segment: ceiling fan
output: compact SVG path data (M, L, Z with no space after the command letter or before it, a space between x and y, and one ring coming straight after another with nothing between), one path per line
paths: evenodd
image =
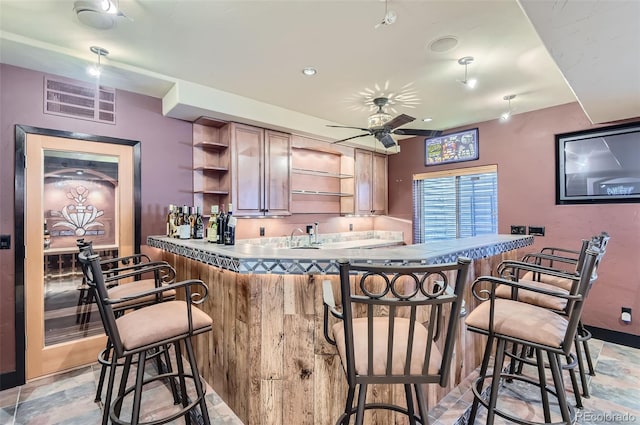
M415 129L400 129L399 127L415 120L415 118L405 114L401 114L393 118L384 111L383 107L389 103L389 99L384 97L373 98L373 104L378 107L377 111L369 117L369 128L331 125L327 127L344 128L350 128L365 131L365 133L336 141L332 143L338 143L357 138L371 135L381 142L384 147L387 148L397 145L391 134L412 136L437 137L443 133L439 130Z
M116 18L125 18L131 21L133 20L126 16L118 7L117 3L112 0L76 0L73 9L77 16L79 21L84 24L93 28L104 30L113 28L117 22Z

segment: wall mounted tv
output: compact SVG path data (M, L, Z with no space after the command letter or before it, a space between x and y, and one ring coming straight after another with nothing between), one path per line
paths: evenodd
M640 202L640 122L631 123L577 132L556 135L556 204L587 204Z
M425 166L476 160L479 159L478 132L478 128L471 129L436 137L425 139Z

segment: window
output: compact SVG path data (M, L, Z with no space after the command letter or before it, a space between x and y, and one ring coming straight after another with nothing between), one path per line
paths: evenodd
M420 243L430 240L440 240L461 238L487 234L497 234L497 166L493 165L413 175L413 208L414 214L413 235L414 243Z

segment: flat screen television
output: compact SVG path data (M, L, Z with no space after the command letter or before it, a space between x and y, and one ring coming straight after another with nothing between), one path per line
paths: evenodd
M640 202L640 122L556 135L556 204L587 204Z
M475 128L437 137L429 138L425 139L425 164L426 166L475 160L479 159L478 133L478 129Z

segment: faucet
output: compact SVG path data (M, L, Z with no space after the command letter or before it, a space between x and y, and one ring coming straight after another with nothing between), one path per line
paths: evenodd
M296 228L291 232L289 240L289 246L290 248L293 244L293 237L295 232L297 231L303 234L306 233L300 228Z
M313 243L315 244L319 244L319 232L318 225L319 227L319 222L314 222L314 239Z

